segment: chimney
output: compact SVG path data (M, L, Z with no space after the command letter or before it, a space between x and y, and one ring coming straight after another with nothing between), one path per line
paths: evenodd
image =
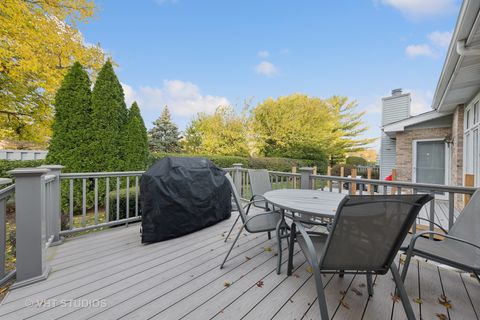
M394 89L391 91L391 95L393 96L397 96L402 94L402 89L400 88L396 88L398 89Z
M391 91L391 96L386 97L382 98L382 126L398 121L403 120L410 117L410 110L411 98L410 93L403 93L402 89L398 88Z

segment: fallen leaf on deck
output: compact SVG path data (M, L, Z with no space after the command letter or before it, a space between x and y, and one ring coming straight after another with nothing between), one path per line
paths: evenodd
M452 307L450 299L449 301L448 299L443 293L438 300L439 303L444 306L448 309L451 309Z
M246 260L250 260L251 258L247 256L245 256Z
M355 288L352 288L351 291L352 291L358 296L363 296L363 293L359 290Z
M399 264L404 264L405 260L406 259L402 256L400 256L399 262L401 263Z
M264 247L264 251L267 252L272 252L272 248L270 247Z
M300 277L298 274L294 273L293 276L297 278L301 278Z
M274 253L274 256L278 256L278 253Z
M422 304L423 302L424 301L420 298L418 297L412 300L414 301L414 302L418 304Z
M289 301L292 303L294 302L290 297Z
M439 318L441 320L448 320L448 319L447 315L443 314L436 313L437 318Z
M394 303L395 303L399 302L400 298L400 296L391 294L391 298Z
M313 268L311 266L307 266L306 271L309 273L313 273Z
M265 283L261 280L259 280L256 284L257 287L262 288L264 284Z
M223 287L228 287L232 284L230 282L226 281L225 281L223 285L225 286Z
M347 309L350 309L349 305L342 299L340 301L341 305Z
M346 291L341 290L339 293L341 293L339 294L343 296L346 295Z
M362 288L366 287L366 284L362 283L358 285L360 286L358 287Z

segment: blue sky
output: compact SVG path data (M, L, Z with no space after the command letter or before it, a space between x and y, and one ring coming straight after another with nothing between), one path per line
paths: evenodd
M396 87L411 91L413 99L412 112L417 113L428 110L459 10L460 0L346 0L328 1L306 0L139 0L96 0L99 9L96 17L87 24L79 25L87 42L100 44L118 64L117 73L124 87L127 103L138 100L147 128L158 117L164 105L168 104L175 121L182 130L196 112L212 112L218 104L233 104L239 111L247 100L251 100L254 105L269 97L277 97L295 93L304 93L312 96L327 97L334 95L343 95L358 101L358 110L366 110L365 121L370 128L365 136L377 138L380 134L380 99Z

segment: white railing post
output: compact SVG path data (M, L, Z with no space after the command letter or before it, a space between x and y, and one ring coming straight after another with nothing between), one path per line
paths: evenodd
M0 280L4 278L5 274L5 270L6 248L7 239L6 220L6 207L7 197L3 198L0 194L0 228L1 232L0 237L0 256L1 254L0 263L1 263L0 268ZM8 184L13 181L9 179L0 178L0 185Z
M301 175L301 189L311 189L312 186L310 182L310 177L313 173L314 172L314 168L310 167L301 167L299 170L299 171Z
M243 196L242 187L242 173L240 169L242 169L243 164L241 163L235 163L237 164L233 164L234 171L234 175L233 179L238 192L240 193L240 196Z
M60 178L61 170L65 167L61 165L43 165L38 168L44 168L50 170L49 174L52 174L56 176L55 180L51 182L51 196L52 202L48 208L51 208L51 212L45 212L50 215L52 223L52 233L54 237L52 241L51 246L57 245L62 243L63 238L60 237L61 225L61 187Z
M42 176L51 170L42 168L22 168L7 172L15 178L16 231L16 258L17 282L11 287L19 287L45 279L48 275L50 269L47 265L46 260L46 240L44 200L45 188Z

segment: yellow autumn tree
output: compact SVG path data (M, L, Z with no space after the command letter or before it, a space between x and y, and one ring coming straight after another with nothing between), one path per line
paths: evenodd
M0 6L0 139L9 138L15 140L26 140L44 143L50 134L50 126L54 110L52 105L53 97L69 67L76 61L80 62L93 77L107 59L105 52L98 46L86 43L76 27L77 22L84 22L94 14L95 8L93 1L85 0L2 0Z

